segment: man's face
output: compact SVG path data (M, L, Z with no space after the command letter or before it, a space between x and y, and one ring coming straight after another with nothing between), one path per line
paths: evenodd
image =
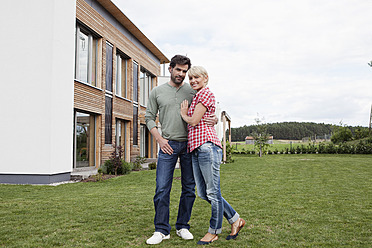
M186 74L188 70L188 65L182 65L176 64L174 68L170 67L169 68L170 73L171 81L176 84L181 84L185 78Z

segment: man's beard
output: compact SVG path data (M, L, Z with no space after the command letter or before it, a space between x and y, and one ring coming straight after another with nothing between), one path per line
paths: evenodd
M182 78L179 77L177 79L175 76L171 75L171 79L173 83L174 82L176 84L182 84L182 83L184 79L185 78L180 77Z

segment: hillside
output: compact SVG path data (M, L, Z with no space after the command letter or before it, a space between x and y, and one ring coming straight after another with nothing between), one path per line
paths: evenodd
M326 135L330 136L335 126L335 125L321 123L303 122L284 122L280 123L271 123L265 124L267 127L267 132L275 138L273 139L296 140L300 140L303 138L307 137L322 136ZM238 128L232 128L231 131L232 137L232 141L244 141L246 136L250 136L257 128L257 125L253 125L247 126L246 125ZM350 130L354 133L357 128L365 129L365 127L353 127L349 126Z

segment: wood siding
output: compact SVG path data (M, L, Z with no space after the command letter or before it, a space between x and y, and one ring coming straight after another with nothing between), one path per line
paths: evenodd
M113 100L112 109L112 139L114 144L116 131L116 119L127 121L128 127L127 133L131 136L126 138L130 143L130 151L127 151L130 156L130 160L134 160L136 156L140 154L140 141L138 146L133 146L133 95L133 62L138 63L139 68L143 67L157 77L160 73L160 65L148 56L130 40L126 37L107 20L102 17L99 13L83 0L77 0L76 11L76 17L79 22L98 36L97 57L97 85L96 87L74 80L74 108L83 111L96 115L96 167L102 165L109 157L114 148L112 145L105 144L105 126L106 68L106 41L113 45L113 61L109 61L113 64L113 92L111 94ZM126 54L131 59L128 59L128 75L127 79L128 89L128 98L123 98L116 95L116 53L117 49ZM144 118L146 107L139 106L138 117L138 127L145 122ZM156 148L152 148L149 157L156 158ZM151 137L153 145L156 147L156 141ZM138 81L138 94L140 91L140 84ZM138 139L140 136L140 128L138 128Z

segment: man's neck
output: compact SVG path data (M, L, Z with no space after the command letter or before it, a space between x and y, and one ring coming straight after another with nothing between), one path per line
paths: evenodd
M175 83L171 80L167 83L171 86L176 88L180 88L183 84L184 86L184 82L180 83L182 84L177 84Z

